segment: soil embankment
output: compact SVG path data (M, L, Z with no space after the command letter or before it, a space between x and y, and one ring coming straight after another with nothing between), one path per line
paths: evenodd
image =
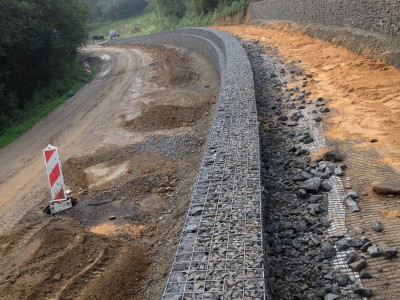
M323 118L316 118L318 122L322 121L326 143L330 146L336 146L344 156L345 172L337 172L345 189L343 196L350 192L355 192L363 198L357 202L360 211L355 212L346 207L345 222L348 237L359 239L368 238L373 245L379 245L384 249L381 243L400 249L400 237L398 230L400 223L400 198L396 194L399 186L400 158L399 130L400 126L400 71L394 67L356 54L344 48L309 36L281 25L271 23L263 27L249 26L222 26L217 28L234 34L243 39L248 43L255 43L260 50L250 48L250 57L257 66L255 73L260 79L256 89L262 91L257 95L257 101L266 101L268 110L259 109L260 126L261 134L281 148L275 149L267 145L262 146L263 155L273 161L267 165L266 187L270 189L267 198L267 209L271 213L266 221L270 233L279 234L279 238L272 237L272 244L278 248L272 250L272 261L276 260L277 264L269 266L272 273L272 291L277 299L287 299L311 290L306 280L303 286L303 273L307 271L307 264L312 262L308 258L303 264L296 259L291 266L291 258L295 257L307 247L293 244L294 249L282 239L287 233L278 233L279 229L273 227L276 220L288 219L295 222L298 216L305 212L300 207L305 203L290 200L290 196L279 198L281 190L295 191L297 187L292 185L284 170L280 173L277 171L287 159L290 149L285 146L290 138L293 114L286 123L283 116L291 110L277 111L279 107L274 93L268 96L268 86L262 79L268 80L269 70L262 70L262 59L272 59L270 54L279 56L275 60L277 66L283 66L273 71L272 78L285 76L289 78L270 88L271 91L282 90L289 95L280 99L288 108L293 107L301 112L304 106L315 105L315 112L323 112ZM376 299L398 299L400 293L398 272L399 258L387 258L382 254L362 252L359 246L355 247L357 253L366 259L367 265L361 275L363 285L373 291ZM300 226L295 228L290 239L301 238ZM285 254L281 247L288 249L294 256ZM289 274L289 269L295 274L294 278L282 275ZM313 290L315 296L317 300L321 291ZM350 289L350 282L346 282L344 289ZM316 217L312 215L305 217L306 221ZM259 55L258 51L264 52L267 56ZM276 177L270 175L271 170L276 173ZM280 287L286 286L282 295ZM293 103L301 98L301 104ZM340 240L335 248L341 248ZM320 249L319 243L313 248ZM377 223L383 226L377 229ZM300 262L298 267L291 268ZM322 201L320 207L326 204ZM299 151L297 155L304 155Z

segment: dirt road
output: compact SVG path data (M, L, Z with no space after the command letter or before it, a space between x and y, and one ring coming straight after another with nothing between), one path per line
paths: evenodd
M217 72L206 59L190 51L160 46L138 46L122 45L118 47L90 47L85 50L89 56L102 59L101 69L93 80L74 96L13 143L0 150L0 289L1 299L157 299L162 292L166 276L169 270L194 182L213 115L213 110L219 85ZM59 147L67 186L72 189L78 203L74 208L56 217L47 216L42 211L50 197L41 150L49 143Z
M50 143L59 147L63 160L71 156L96 150L93 146L96 133L92 133L94 129L108 127L109 121L115 121L121 105L121 101L134 83L134 76L140 77L144 71L143 66L146 62L145 55L139 51L129 53L127 49L109 49L100 53L105 62L100 73L93 82L87 85L74 97L57 109L28 132L11 144L0 150L0 163L2 167L0 171L0 186L1 232L3 233L11 228L20 221L24 214L30 210L44 199L48 198L46 180L43 170L43 163L41 149Z

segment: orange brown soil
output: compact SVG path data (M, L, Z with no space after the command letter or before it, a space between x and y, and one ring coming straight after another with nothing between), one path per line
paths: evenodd
M248 26L221 26L215 28L232 33L245 40L255 40L266 53L275 52L285 61L288 68L294 65L303 70L303 76L297 76L294 81L287 84L289 88L297 86L300 91L311 92L310 98L314 101L319 97L326 99L330 112L324 115L323 125L328 146L337 146L345 158L346 173L342 180L346 192L356 191L363 195L364 199L358 203L362 212L353 213L346 208L346 226L351 237L367 236L373 243L383 242L400 250L400 197L393 195L378 195L371 190L374 182L394 181L399 180L400 164L400 71L393 67L356 54L344 48L306 35L299 31L294 31L279 23L270 23L262 27ZM399 258L388 260L382 257L368 259L366 271L372 274L372 278L362 280L364 286L372 289L375 295L372 299L398 299L400 289L398 273L400 266ZM372 223L379 219L384 227L383 233L372 230ZM311 158L322 153L311 153ZM305 88L302 82L306 82Z
M363 143L359 144L358 147L378 150L383 158L382 163L388 164L400 172L400 71L394 67L358 55L344 48L306 35L279 24L271 23L263 27L247 26L224 26L215 28L230 32L241 38L249 40L258 40L261 45L269 44L275 46L286 61L296 63L308 74L312 75L306 90L311 91L314 98L322 97L331 99L329 106L333 112L325 129L327 138L343 141L356 138L362 139ZM378 139L376 143L369 143L372 138Z

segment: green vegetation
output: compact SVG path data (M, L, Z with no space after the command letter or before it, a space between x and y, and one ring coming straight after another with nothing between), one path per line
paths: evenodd
M68 74L69 76L60 80L54 81L46 87L35 93L32 100L26 106L24 110L20 112L19 118L19 122L11 123L4 127L3 133L0 137L0 148L4 147L26 131L33 127L37 122L68 99L68 91L75 93L87 82L91 79L96 72L96 68L91 68L92 72L92 75L87 75L79 59L77 62L72 65L73 67Z
M99 35L108 36L109 30L114 29L120 33L120 37L127 37L137 35L142 35L152 33L160 30L158 18L154 12L147 12L142 15L116 21L107 21L92 23L88 25L88 32L89 36L95 35Z
M85 0L90 9L90 20L93 22L105 21L110 20L118 20L140 15L144 12L146 5L146 0Z
M242 13L243 15L248 0L146 0L148 3L148 8L158 14L163 28L166 29L179 27L200 26L205 26L213 24L218 18L238 13Z
M213 24L216 20L222 16L227 16L238 13L244 13L247 1L245 0L150 0L146 0L147 6L145 11L140 15L136 15L133 17L116 20L109 18L108 22L99 17L101 21L93 22L88 25L88 31L90 36L95 35L100 35L107 36L111 29L115 29L120 33L120 37L125 37L148 34L164 29L168 29L181 27L202 26L207 26ZM96 2L98 7L101 3L104 7L105 3L111 0L86 0L92 2L92 7L94 10L93 2Z
M31 117L31 112L36 112L39 107L45 108L56 97L66 92L66 88L76 80L77 68L76 62L77 56L77 49L86 41L86 33L85 29L88 10L81 0L0 0L0 135L7 133L13 128L26 121Z

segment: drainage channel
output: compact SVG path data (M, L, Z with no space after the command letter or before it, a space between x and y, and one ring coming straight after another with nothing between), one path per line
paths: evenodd
M372 296L372 291L362 286L360 274L363 258L355 254L355 249L368 242L367 238L358 239L350 237L346 228L345 209L343 202L346 196L342 179L345 174L345 167L340 154L336 150L333 161L321 158L310 160L325 152L328 147L325 140L321 121L325 112L330 112L325 106L327 99L312 99L312 95L306 89L309 76L292 64L287 64L277 55L277 51L273 47L260 49L257 40L243 43L253 68L260 126L262 182L265 189L263 195L265 222L267 288L272 299L361 299Z

